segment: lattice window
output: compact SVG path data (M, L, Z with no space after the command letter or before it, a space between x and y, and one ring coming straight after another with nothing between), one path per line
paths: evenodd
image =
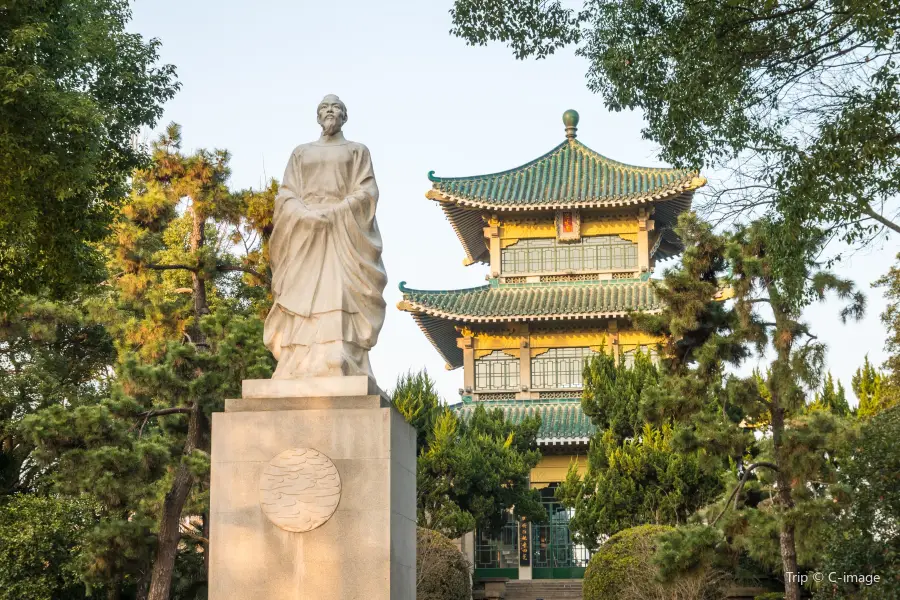
M597 280L597 274L571 274L569 275L546 275L540 276L540 282L565 282L588 281L592 281Z
M504 277L504 283L511 284L517 284L526 282L526 277L522 276L516 276L512 277Z
M502 351L498 350L481 358L475 360L475 379L476 391L487 390L518 390L520 369L519 358L511 356Z
M524 239L501 250L501 270L503 274L553 272L573 270L578 271L599 271L617 269L637 268L637 244L616 235L602 235L582 238L576 242L560 243L555 238L539 239Z
M612 274L612 279L616 280L625 279L631 279L635 278L635 273L631 272L616 272Z
M512 392L506 392L502 393L480 393L477 398L481 401L513 400L516 398L516 393Z
M585 360L594 353L590 348L584 347L574 348L554 348L531 359L532 389L581 389L583 385L583 369L585 365Z
M646 356L649 356L652 363L658 366L659 362L659 358L658 353L655 348L646 346L639 346L641 347L625 351L621 354L621 358L626 366L633 367L634 365L636 353L638 349Z

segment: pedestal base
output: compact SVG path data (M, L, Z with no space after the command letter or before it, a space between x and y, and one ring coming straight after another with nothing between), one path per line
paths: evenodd
M415 600L415 432L367 377L300 380L261 380L244 382L244 399L226 401L226 412L213 414L210 531L209 600ZM341 488L340 500L332 516L320 527L301 533L284 530L267 518L260 505L260 478L265 468L271 474L270 460L289 449L313 449L329 458L337 469Z

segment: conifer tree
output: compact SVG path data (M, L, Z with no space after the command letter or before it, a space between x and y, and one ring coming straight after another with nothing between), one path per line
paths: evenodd
M576 511L568 526L577 542L592 550L596 549L602 540L624 529L644 524L671 525L686 522L689 516L721 494L720 469L704 468L698 452L676 453L672 445L675 434L671 418L655 426L647 423L641 411L641 399L644 391L660 385L661 374L649 354L638 351L632 366L604 352L592 357L584 369L583 409L597 428L589 447L587 473L581 478L576 463L571 464L565 480L558 488L557 496L564 505Z
M505 521L507 512L511 510L533 522L541 522L547 518L537 491L530 489L529 475L542 457L536 443L541 418L528 416L518 423L509 422L500 409L488 410L479 403L471 415L463 419L440 401L431 378L424 371L400 376L392 393L392 402L417 431L417 518L419 526L436 531L455 539L476 528L497 533Z
M96 405L76 407L53 406L26 419L27 429L43 464L55 464L55 487L64 494L92 493L104 507L104 519L88 533L87 550L95 559L84 576L110 582L110 588L119 591L131 586L139 598L169 599L178 554L201 552L206 559L210 413L221 408L225 398L239 395L241 379L270 376L273 360L262 345L262 317L267 303L266 234L276 185L259 193L228 190L228 152L199 150L191 154L181 153L179 128L172 124L153 146L153 166L134 175L132 193L105 248L109 275L107 292L92 308L114 339L117 352L116 377L110 396ZM193 539L192 544L179 544L184 536Z
M852 388L859 401L856 413L858 417L870 417L895 404L899 398L894 390L890 389L890 382L886 375L871 364L866 356L862 367L858 368L851 381Z
M24 297L16 309L0 314L0 496L22 492L30 492L43 487L46 472L33 459L34 446L21 430L21 423L26 416L54 405L74 407L96 403L107 392L115 354L111 337L102 325L93 321L80 300L63 304L42 298Z
M722 504L703 513L701 521L708 528L717 528L731 548L764 562L778 555L786 600L798 600L797 567L821 551L821 523L834 504L827 494L827 483L835 478L834 456L844 429L838 416L819 410L805 415L806 389L814 389L820 380L825 349L800 316L803 307L833 291L847 303L841 312L843 320L861 316L865 298L855 290L853 284L822 270L809 258L787 266L773 259L767 249L785 236L778 222L762 220L719 237L692 215L684 215L679 222L679 234L687 245L682 267L668 273L658 291L667 306L661 314L636 318L644 329L665 336L667 375L660 385L643 392L643 412L651 421L662 422L670 418L682 425L676 440L679 451L702 449L705 454L723 457L733 463L731 491ZM766 373L744 378L724 372L725 365L739 365L752 351L772 355ZM696 548L719 538L700 529L687 537L679 529L676 538L689 549L679 556L701 556ZM734 292L734 302L716 302L717 289L727 285Z
M822 385L821 391L817 391L812 402L808 405L811 410L824 410L843 417L849 416L851 412L846 396L843 385L839 380L835 388L834 379L829 370Z

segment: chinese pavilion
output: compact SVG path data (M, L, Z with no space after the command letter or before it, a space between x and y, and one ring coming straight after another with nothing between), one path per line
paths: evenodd
M656 261L677 255L683 247L672 229L679 214L689 209L694 191L707 182L695 172L676 169L640 167L617 162L598 154L576 139L578 113L571 109L562 115L567 138L546 154L522 166L495 174L455 177L428 176L433 185L425 196L439 204L457 235L465 253L464 265L480 263L488 266L487 286L455 290L417 290L400 283L403 299L397 307L410 313L450 369L463 368L462 402L453 406L464 418L478 402L502 410L514 421L535 413L543 418L538 442L545 457L531 473L531 486L541 489L550 520L542 524L517 523L511 518L499 539L476 532L460 542L474 564L477 577L500 576L513 579L582 578L589 557L586 551L572 543L568 529L569 512L554 501L554 492L573 460L585 469L588 440L594 428L580 406L584 360L597 351L612 352L617 360L630 360L638 349L654 353L657 340L630 328L629 312L660 310L660 302L649 280Z

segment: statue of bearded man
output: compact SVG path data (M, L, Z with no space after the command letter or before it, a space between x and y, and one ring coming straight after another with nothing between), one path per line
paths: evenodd
M279 363L272 378L285 379L323 376L372 375L368 352L375 345L384 320L385 304L382 294L387 278L381 258L382 241L375 217L378 192L369 150L362 144L346 140L341 130L347 119L347 108L336 95L327 95L318 106L318 122L322 128L322 136L316 141L298 146L291 155L274 205L273 228L269 246L274 304L265 322L264 342Z

